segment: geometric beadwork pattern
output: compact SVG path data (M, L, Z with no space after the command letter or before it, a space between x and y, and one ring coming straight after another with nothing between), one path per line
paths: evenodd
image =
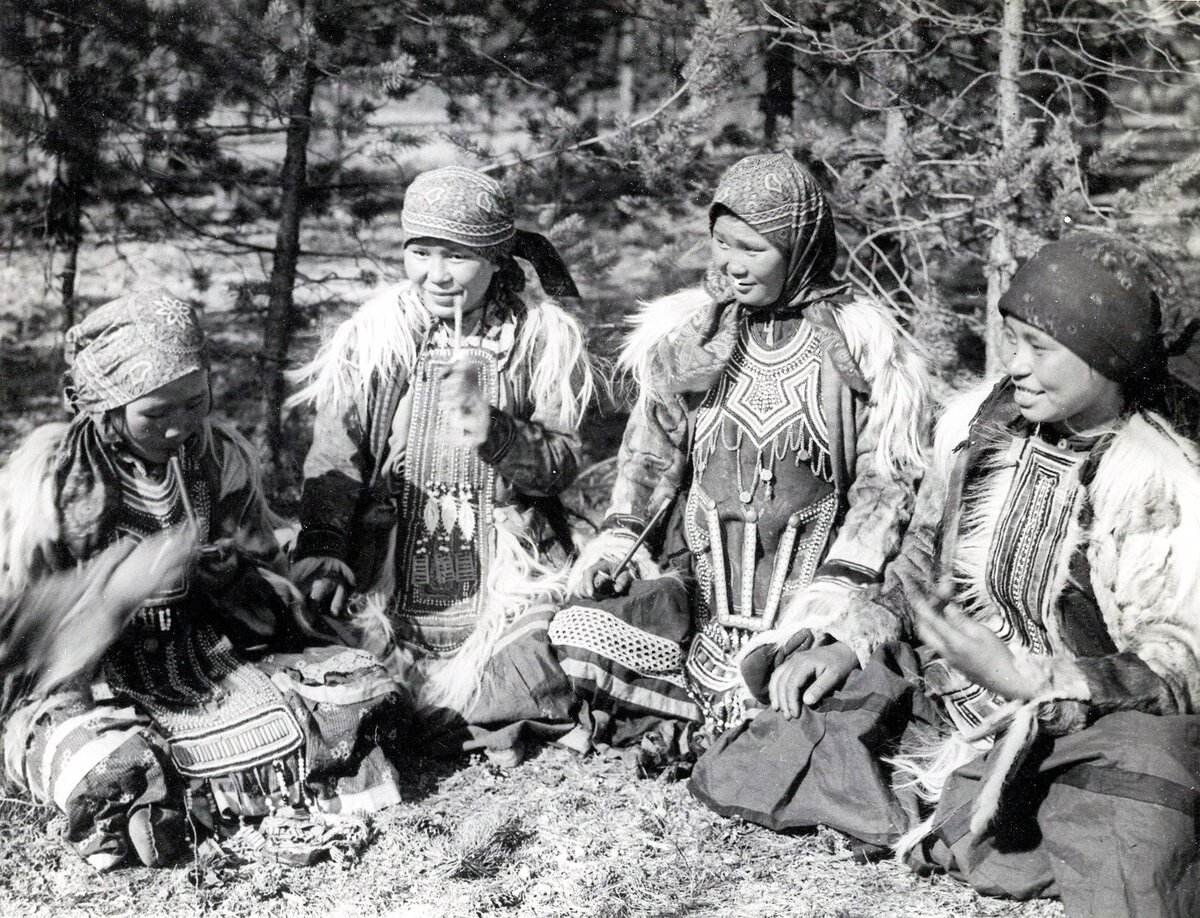
M986 583L989 596L1002 615L998 636L1041 655L1051 653L1044 623L1052 616L1053 585L1061 581L1062 566L1069 564L1071 552L1063 548L1083 491L1076 473L1084 454L1058 449L1035 438L1026 439L988 554Z
M704 439L710 427L723 415L733 421L757 448L763 448L785 430L802 421L811 426L811 438L822 444L828 440L820 393L821 345L811 325L804 321L801 331L780 347L769 348L759 344L748 330L741 335L723 377L701 407L697 428L697 441Z

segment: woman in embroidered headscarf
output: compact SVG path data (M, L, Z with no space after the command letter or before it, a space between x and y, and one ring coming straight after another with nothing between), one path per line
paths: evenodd
M832 277L838 250L829 204L811 176L787 154L747 156L723 174L709 212L712 264L703 284L645 305L619 361L641 387L620 449L619 468L604 532L586 548L573 571L573 594L631 593L628 597L572 605L558 614L550 633L568 674L586 701L579 740L622 744L644 735L648 751L664 735L671 744L690 733L669 724L704 724L710 736L742 721L746 709L735 660L749 645L774 645L781 628L805 635L785 649L790 655L769 701L783 713L816 703L871 657L877 645L873 621L853 614L849 600L878 578L899 544L921 465L925 370L893 316L876 301L852 295ZM694 577L656 579L655 552ZM674 525L646 527L672 503Z
M1200 453L1156 412L1164 403L1167 381L1158 299L1127 245L1092 234L1047 244L1018 271L1000 303L1008 349L1005 378L953 399L938 423L934 451L901 552L891 565L875 603L893 616L892 638L923 637L921 683L934 705L913 701L914 719L898 756L880 774L894 773L891 840L913 824L897 846L915 868L943 868L983 892L1017 897L1059 896L1070 915L1200 915L1200 870L1196 834L1200 758L1200 593ZM829 784L807 791L808 776L790 792L810 805L809 818L825 823L859 795ZM915 789L923 800L919 815L910 798Z
M503 759L518 758L531 729L552 736L569 720L570 692L545 639L546 623L563 594L563 565L571 540L558 496L576 477L581 419L594 387L580 325L553 299L531 302L520 296L526 280L515 256L531 262L548 297L578 298L578 293L555 249L544 237L516 229L511 199L494 179L468 168L453 166L422 173L408 186L401 215L406 280L378 292L341 326L299 377L308 384L292 401L316 404L313 444L306 460L293 574L323 612L353 611L353 638L384 656L396 677L414 696L425 751L484 750Z
M210 417L209 373L202 332L190 307L162 291L129 295L98 308L67 333L69 423L47 424L30 435L0 475L0 602L16 604L17 616L5 629L36 636L43 660L23 661L33 696L8 719L4 738L7 774L40 801L56 806L66 815L68 840L94 866L103 870L131 861L155 866L170 863L200 832L236 829L240 821L286 806L340 812L368 811L399 800L395 772L378 746L405 708L379 662L362 651L333 647L301 649L311 632L302 616L303 600L275 570L281 563L252 450L231 424ZM71 606L46 623L20 620L48 607L38 596L56 591ZM138 562L147 582L142 596L129 581ZM199 544L191 554L178 548L181 539ZM70 584L91 580L79 596ZM130 552L120 540L142 543Z

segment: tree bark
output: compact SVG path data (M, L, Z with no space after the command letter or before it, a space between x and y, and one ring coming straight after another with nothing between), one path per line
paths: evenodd
M269 296L261 359L264 421L261 434L268 458L267 474L272 484L278 481L281 470L282 436L282 407L286 385L284 375L287 364L294 322L294 288L300 248L300 231L307 189L307 152L311 131L311 111L318 70L306 59L293 70L291 93L289 100L285 156L281 172L281 208L268 287Z
M1010 149L1020 127L1019 74L1024 42L1025 0L1004 0L999 40L997 115L1001 145L1004 150ZM997 217L995 231L991 240L985 272L987 284L985 345L987 374L994 375L999 372L1002 362L1002 322L998 309L998 302L1016 270L1016 262L1012 244L1012 220L1003 210ZM997 191L1002 200L1009 191L1008 176L1001 174L997 176ZM1004 209L1011 211L1014 205L1008 204Z
M794 76L794 65L792 49L785 45L772 46L768 39L763 46L765 76L764 91L759 103L764 117L763 127L764 140L767 146L774 144L779 132L779 120L790 121L795 103Z
M636 106L636 21L631 15L623 18L620 24L617 51L618 75L617 99L618 113L621 117L632 119Z
M75 296L79 252L83 237L82 224L83 200L85 192L83 175L89 170L79 159L88 154L99 155L99 150L85 149L76 138L67 142L57 158L55 178L50 191L50 211L56 244L64 249L64 265L60 275L64 333L76 323ZM84 37L83 29L77 25L71 25L68 32L63 61L62 107L68 113L77 112L80 103L75 94ZM65 113L61 111L56 114L61 120Z

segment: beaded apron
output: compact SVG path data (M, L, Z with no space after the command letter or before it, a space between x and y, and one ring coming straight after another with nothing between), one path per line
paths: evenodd
M1053 653L1045 627L1058 597L1053 587L1062 581L1074 548L1066 543L1084 495L1077 474L1086 454L1055 447L1037 438L1015 439L1000 463L1016 469L988 548L985 576L987 599L993 613L984 619L1006 644L1019 646L1039 656ZM998 706L997 698L937 661L928 676L954 721L962 728L971 729Z
M489 568L496 478L494 468L483 461L476 448L448 445L442 394L443 373L453 363L466 369L490 406L499 404L498 356L481 347L464 346L459 348L430 348L420 355L413 377L412 411L401 483L400 518L396 565L399 588L390 613L397 624L400 639L436 656L452 655L471 635L484 609Z
M744 327L723 378L706 397L698 411L693 459L696 472L686 511L686 532L700 584L696 634L688 658L689 677L708 693L726 692L739 681L733 657L750 635L773 627L785 596L809 584L827 546L837 511L826 422L821 397L822 348L813 327L804 321L787 342L775 347L764 346Z
M188 574L179 582L167 585L141 608L105 662L104 676L115 697L130 699L147 712L165 738L173 761L183 776L209 779L276 761L299 748L303 740L299 724L269 677L255 666L238 659L228 639L200 617L205 608L189 593ZM187 451L182 458L183 481L169 464L161 481L155 481L133 463L113 462L122 498L116 530L135 540L186 521L189 513L182 494L184 488L203 537L210 536L212 496L198 459Z

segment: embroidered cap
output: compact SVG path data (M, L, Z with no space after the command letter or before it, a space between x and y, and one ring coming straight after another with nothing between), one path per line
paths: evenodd
M831 209L815 179L790 154L753 154L737 162L724 173L717 187L709 213L710 232L721 212L727 212L740 219L767 239L787 260L787 275L779 305L801 307L814 300L827 297L837 291L817 288L830 284L838 253L838 246ZM729 295L728 279L711 272L705 284L717 299Z
M192 307L162 290L149 290L131 294L104 304L67 331L65 342L65 358L68 365L68 401L81 413L96 414L122 406L194 371L206 368L203 333Z
M495 262L510 253L516 232L513 206L508 195L499 183L483 173L461 166L448 166L419 174L407 188L401 215L401 225L407 239L428 237L450 241L477 250Z

